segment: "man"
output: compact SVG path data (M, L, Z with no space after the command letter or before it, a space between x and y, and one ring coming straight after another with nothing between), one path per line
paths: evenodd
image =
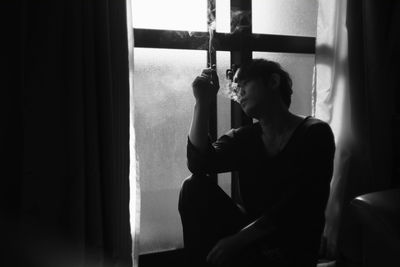
M292 90L292 82L287 72L282 69L278 63L262 59L255 59L239 69L234 78L238 100L244 112L250 117L258 120L257 123L237 129L233 129L211 144L208 138L208 129L209 107L219 88L218 77L213 69L204 69L201 76L196 77L192 85L196 102L187 145L188 166L193 175L184 181L181 191L179 207L183 226L184 243L193 265L240 266L316 266L320 241L324 223L324 212L329 193L330 182L333 170L333 160L335 148L332 131L327 124L310 116L306 117L289 112ZM239 186L243 207L240 207L214 183L210 179L209 174L238 170L239 176Z

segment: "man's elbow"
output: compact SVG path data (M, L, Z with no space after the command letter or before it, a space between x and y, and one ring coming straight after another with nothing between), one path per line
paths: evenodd
M189 171L193 174L203 174L207 173L207 169L204 164L201 164L201 163L197 161L187 159L187 167Z
M201 173L201 169L199 165L198 167L198 164L191 163L190 161L187 161L187 167L189 171L193 174L196 174Z

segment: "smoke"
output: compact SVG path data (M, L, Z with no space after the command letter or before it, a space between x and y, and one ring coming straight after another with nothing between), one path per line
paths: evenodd
M212 63L212 53L215 51L213 43L214 39L214 33L216 29L215 7L215 2L211 0L208 1L207 18L208 25L209 39L208 51L209 57L209 65L212 67L214 63L213 61Z
M223 96L221 97L227 98L238 103L240 103L240 99L239 88L237 84L238 83L233 82L230 80L228 80L228 81L223 88L220 88L218 95Z
M208 44L204 43L199 48L205 49L207 45L208 47L209 66L212 67L217 62L213 62L213 54L216 50L218 40L214 37L216 30L216 16L215 1L208 0L207 17L207 25L209 38L208 39ZM243 32L249 28L251 17L250 11L244 11L237 9L235 10L231 10L231 33L233 34ZM221 87L217 95L227 98L236 102L240 102L240 95L238 90L239 88L237 84L232 81L232 77L219 76ZM196 32L188 32L189 37L202 37L203 35L196 36ZM221 79L225 79L225 81L221 81Z
M215 19L213 22L209 24L209 47L208 45L209 60L210 66L213 66L214 62L212 62L212 53L215 51L213 43L214 41L215 23Z

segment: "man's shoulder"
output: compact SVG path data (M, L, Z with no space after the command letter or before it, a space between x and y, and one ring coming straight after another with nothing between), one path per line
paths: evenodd
M322 120L309 116L311 117L308 117L303 126L304 131L305 135L304 135L306 139L310 140L314 143L330 143L334 144L334 135L330 126L328 123Z
M308 131L331 131L330 125L326 122L317 118L310 116L308 117L307 117L303 125L304 128Z
M305 124L304 122L305 127L312 127L316 125L322 127L329 127L329 124L322 120L314 117L312 116L307 116L305 119Z

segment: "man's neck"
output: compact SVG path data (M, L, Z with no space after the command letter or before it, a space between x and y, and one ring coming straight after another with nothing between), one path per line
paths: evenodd
M263 135L269 136L273 136L280 135L286 132L290 129L293 124L294 119L295 115L291 114L288 110L282 109L275 111L272 116L265 116L260 118L259 121L262 129Z

